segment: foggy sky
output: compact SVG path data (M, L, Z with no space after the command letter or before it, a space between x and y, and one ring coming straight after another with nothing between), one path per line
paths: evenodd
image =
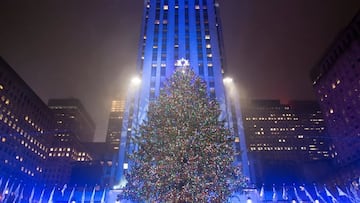
M50 98L79 98L97 125L96 141L104 141L111 101L115 96L120 96L126 91L129 78L135 73L138 42L140 31L143 1L138 0L0 0L0 54L45 102ZM242 97L258 99L280 99L284 101L292 99L315 99L309 77L309 71L319 60L341 29L345 27L360 8L360 1L353 0L223 0L220 2L228 75L233 77Z

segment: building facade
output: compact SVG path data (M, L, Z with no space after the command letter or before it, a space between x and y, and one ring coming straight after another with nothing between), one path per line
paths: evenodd
M121 133L123 116L125 109L125 100L122 100L118 99L112 101L111 109L109 117L107 133L106 138L106 142L117 155L118 153L120 141L120 137Z
M4 60L0 57L0 138L0 176L4 178L13 179L33 184L34 183L44 184L61 183L64 178L63 174L57 171L64 167L50 161L48 153L55 134L55 119L52 113L47 106L36 94Z
M252 179L259 183L265 182L270 184L287 182L292 183L299 180L303 180L319 174L310 175L306 171L306 165L309 164L324 161L328 163L331 157L329 148L330 146L330 138L326 130L323 116L319 106L316 101L292 101L287 104L283 104L278 100L254 100L252 101L246 101L242 102L242 108L247 147L253 177ZM326 163L324 167L329 166Z
M53 111L57 120L57 131L60 132L65 131L74 136L81 142L92 142L94 138L95 132L95 125L93 121L82 104L78 99L72 98L68 98L66 99L49 99L48 104L49 108Z
M313 69L311 73L314 88L323 111L329 132L332 138L334 152L332 155L335 160L335 165L343 172L340 172L341 176L336 176L346 180L351 179L360 175L360 87L360 14L358 13L354 18L348 27L341 32L320 61Z
M132 83L128 93L122 128L119 150L119 162L117 178L117 182L124 180L124 173L129 167L127 154L131 152L133 148L130 137L135 133L134 130L146 117L147 108L150 101L155 100L164 84L167 78L171 76L177 66L190 66L199 77L200 77L207 83L209 96L217 100L222 110L221 119L225 119L229 128L230 128L238 139L234 144L236 150L238 150L236 160L242 164L243 172L247 177L249 173L248 168L247 154L239 151L246 151L241 115L239 106L227 93L227 88L224 84L223 78L225 71L221 27L219 15L219 3L214 0L145 0L142 27L140 40L137 71L141 79L141 83Z

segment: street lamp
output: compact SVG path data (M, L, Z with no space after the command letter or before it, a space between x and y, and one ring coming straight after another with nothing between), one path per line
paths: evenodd
M138 77L136 76L132 78L131 81L131 85L137 86L138 85L141 83L141 79Z
M225 77L223 80L223 81L225 85L230 84L233 82L233 79L229 77Z

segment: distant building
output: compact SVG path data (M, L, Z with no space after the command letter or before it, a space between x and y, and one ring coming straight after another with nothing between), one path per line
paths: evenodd
M6 62L0 56L0 177L21 180L25 182L49 184L63 180L63 173L58 173L62 166L48 159L48 155L49 147L54 137L55 131L55 119L52 113L47 106L36 94Z
M108 149L109 147L107 143L103 142L100 143L96 142L90 142L86 143L81 143L91 155L93 160L84 161L80 161L72 162L72 171L70 180L69 185L82 185L93 186L95 185L104 187L108 187L110 181L107 177L110 170L112 162L110 158L109 162L108 153Z
M288 104L283 104L278 100L252 100L254 101L242 102L242 108L245 134L251 169L252 169L253 180L259 183L278 183L275 181L290 182L304 179L306 175L310 176L316 176L316 174L307 174L306 168L303 167L307 164L330 159L329 144L329 137L325 128L325 123L319 105L314 101L293 101Z
M112 147L110 148L116 152L114 153L118 153L120 141L120 137L122 128L122 124L123 116L125 109L125 100L113 100L112 102L110 115L109 117L107 133L106 138L106 143L107 143Z
M325 116L326 123L333 142L334 153L332 155L335 159L336 165L340 170L339 172L341 175L337 177L346 181L360 175L360 13L358 13L347 28L342 31L330 47L317 65L313 69L311 73L314 88Z
M110 185L114 185L114 181L116 177L116 170L118 165L120 141L120 138L122 130L122 125L125 108L125 99L117 99L112 101L110 114L109 116L108 127L106 137L107 154L104 160L104 174L102 182Z
M78 99L70 98L68 99L49 99L48 104L49 108L53 111L57 120L57 130L60 132L65 131L74 136L78 138L79 141L84 142L92 142L94 138L95 132L95 125L93 121L81 103Z

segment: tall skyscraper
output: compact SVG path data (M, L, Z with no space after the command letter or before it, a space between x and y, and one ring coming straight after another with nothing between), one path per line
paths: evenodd
M121 131L122 127L123 113L124 115L125 105L125 100L122 100L118 99L112 101L111 109L109 117L107 133L106 138L106 142L113 151L117 153L119 149Z
M177 66L190 66L195 72L199 76L207 83L209 96L217 100L222 110L221 119L225 119L227 125L237 137L234 143L234 147L237 151L236 161L242 164L244 175L249 175L245 141L239 104L228 93L231 87L230 80L225 80L228 85L224 85L223 77L225 72L223 50L221 27L219 15L219 3L214 0L145 0L138 59L137 70L142 82L134 81L128 93L124 115L122 130L119 149L119 162L117 180L119 182L124 179L124 171L129 169L128 157L127 154L131 153L133 147L131 141L131 136L135 134L134 130L146 117L149 102L156 99L167 78L172 74Z
M324 113L327 126L333 141L333 146L334 152L332 155L336 161L336 165L341 171L336 177L342 177L342 181L346 181L352 179L360 175L360 83L360 11L349 25L342 31L331 45L318 64L313 69L311 73L313 84L315 90L322 109Z

